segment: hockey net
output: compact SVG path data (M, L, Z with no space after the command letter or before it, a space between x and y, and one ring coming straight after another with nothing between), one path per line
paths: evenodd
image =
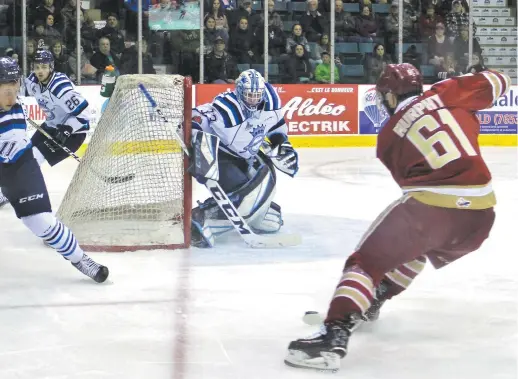
M124 75L117 79L116 86L107 108L96 127L84 157L78 167L61 204L57 215L74 233L80 245L87 251L124 251L184 248L190 244L191 180L186 170L187 164L185 156L175 137L174 129L180 127L185 141L189 141L192 101L192 79L174 75ZM143 84L154 98L169 121L168 125L157 118L148 101L138 88L139 82Z

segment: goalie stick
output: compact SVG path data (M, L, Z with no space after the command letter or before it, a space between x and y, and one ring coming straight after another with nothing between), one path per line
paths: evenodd
M297 234L282 234L265 236L254 233L247 223L237 210L226 194L222 189L217 181L208 179L205 185L212 195L218 205L248 246L254 248L270 248L295 246L301 244L301 237ZM142 83L137 86L150 103L156 113L164 123L168 124L170 123L161 110L156 102ZM175 127L174 132L175 138L182 148L185 154L189 157L189 151L182 137L178 132L178 127Z
M73 158L79 163L81 163L81 159L73 152L65 146L60 144L47 132L43 128L37 124L32 120L26 117L26 118L30 125L36 129L40 132L48 139L54 144L66 152L69 156ZM94 174L100 178L104 181L108 183L113 184L123 183L134 179L135 175L134 173L123 176L106 176L101 174L90 168Z

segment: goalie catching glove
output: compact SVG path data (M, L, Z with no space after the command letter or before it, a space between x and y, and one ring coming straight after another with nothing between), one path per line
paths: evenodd
M298 171L298 155L297 153L288 140L286 135L282 134L274 134L269 139L269 143L266 139L263 145L263 151L271 160L274 166L280 171L292 177L294 177Z
M201 184L205 184L208 179L219 181L219 170L217 157L220 139L215 135L195 130L192 137L192 147L190 150L190 165L188 169L189 173Z

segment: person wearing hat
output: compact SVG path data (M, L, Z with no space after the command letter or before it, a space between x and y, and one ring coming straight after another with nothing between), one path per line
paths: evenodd
M239 74L234 58L228 54L225 50L226 45L224 39L219 36L215 38L213 51L205 56L205 71L206 81L209 83L218 83L222 84L233 83Z

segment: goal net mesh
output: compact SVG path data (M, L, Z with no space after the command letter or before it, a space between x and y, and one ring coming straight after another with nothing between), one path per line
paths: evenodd
M184 198L191 190L184 187L184 153L175 139L175 129L181 125L184 117L184 78L176 75L124 75L117 79L116 86L107 108L100 120L89 143L86 153L78 167L56 215L74 232L79 243L85 250L114 251L181 247L185 245L184 216L190 209L184 210ZM150 104L138 88L139 83L143 84L155 100L170 123L164 123L158 118ZM179 135L184 135L184 131L180 129Z

